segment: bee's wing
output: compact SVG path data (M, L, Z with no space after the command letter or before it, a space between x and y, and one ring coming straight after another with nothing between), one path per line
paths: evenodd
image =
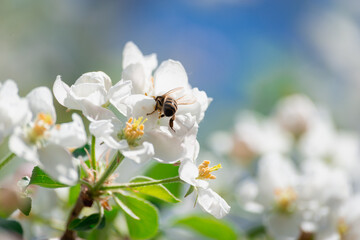
M193 104L198 100L192 95L185 95L177 99L176 100L177 104L180 105L188 105Z
M173 89L172 89L167 92L161 96L165 96L164 97L177 91L185 89L182 87L178 87Z

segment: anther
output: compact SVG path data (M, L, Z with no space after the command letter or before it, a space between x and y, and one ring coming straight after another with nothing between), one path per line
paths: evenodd
M209 167L210 161L206 160L204 160L203 163L200 164L198 168L199 172L199 177L198 175L197 179L205 179L203 180L210 179L216 179L216 176L212 175L211 172L218 170L221 168L221 164L215 165L217 166Z

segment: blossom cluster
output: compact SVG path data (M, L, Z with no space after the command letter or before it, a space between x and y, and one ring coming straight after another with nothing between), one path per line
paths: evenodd
M198 128L212 99L205 92L190 86L185 69L180 62L172 60L165 61L158 65L156 54L144 55L134 43L128 42L123 49L122 79L115 84L105 72L89 72L82 75L70 86L58 76L54 82L52 91L45 87L34 88L26 97L19 97L16 83L10 79L0 85L0 143L9 136L9 148L14 155L37 165L55 180L71 186L83 181L89 184L96 183L109 166L107 160L119 153L127 160L139 163L155 160L162 163L179 165L179 178L193 187L196 191L198 204L206 211L220 219L229 212L230 206L215 192L209 188L209 180L214 179L213 171L220 169L221 165L211 167L208 160L197 164L199 145L197 138ZM96 153L97 161L89 171L81 159L74 157L72 151L90 143ZM69 110L79 110L83 116L75 113L72 115L73 121L69 123L56 124L56 114L53 102L52 92L57 101ZM92 178L81 179L79 168L84 168ZM82 116L89 121L88 131L84 126ZM87 132L91 133L91 142L87 136Z
M315 104L305 95L295 94L280 100L270 116L266 117L254 112L246 111L239 115L233 135L223 132L216 133L216 139L223 139L215 142L217 153L226 154L241 166L242 171L238 185L237 198L240 205L245 211L252 213L260 218L267 234L277 240L288 239L360 239L360 209L358 205L360 197L359 188L360 180L357 174L360 168L360 141L355 133L337 128L329 113L324 107Z

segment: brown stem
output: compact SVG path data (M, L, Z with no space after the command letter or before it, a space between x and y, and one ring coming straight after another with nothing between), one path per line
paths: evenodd
M81 185L81 190L79 196L75 205L71 212L67 221L66 230L63 235L62 234L61 240L75 240L77 236L76 231L72 230L69 229L69 226L72 221L78 217L81 211L84 207L91 207L93 203L93 200L89 193L89 188L85 185Z
M302 230L300 235L298 239L299 240L314 240L315 238L315 234L311 232L306 232Z

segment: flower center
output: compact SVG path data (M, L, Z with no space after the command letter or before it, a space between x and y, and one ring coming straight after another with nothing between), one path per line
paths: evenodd
M46 137L44 136L46 132L47 131L48 131L53 124L53 120L50 114L40 113L39 113L36 118L34 124L29 133L29 138L31 142L36 142L37 140Z
M279 210L283 212L290 213L293 209L293 204L297 197L297 195L294 190L293 188L289 187L288 188L278 189L275 190L275 193L276 205L278 209Z
M134 119L131 117L126 123L126 125L119 137L121 139L126 139L129 145L132 146L136 146L138 145L138 141L144 134L144 123L148 120L146 119L143 120L143 117L137 118L139 119Z
M203 163L200 164L198 168L199 172L197 179L201 179L205 180L210 179L216 179L216 176L212 175L211 172L218 170L223 167L220 165L222 164L215 165L217 166L209 167L210 161L206 160L204 160Z
M337 230L339 234L341 237L342 240L344 236L345 236L349 229L349 227L346 223L344 219L341 218L341 220L340 218L337 224Z

